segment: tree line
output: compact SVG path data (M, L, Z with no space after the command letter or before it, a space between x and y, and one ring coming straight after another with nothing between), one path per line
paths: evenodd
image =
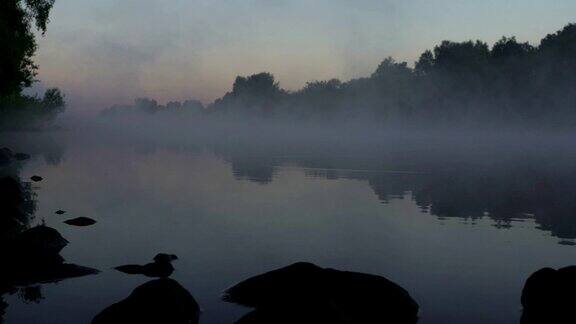
M515 37L504 37L491 46L479 40L462 42L444 41L430 50L425 51L412 66L405 62L398 62L390 57L386 58L369 77L354 79L344 82L337 79L309 82L301 89L292 92L281 88L272 74L265 72L236 78L231 91L201 110L206 115L218 116L223 115L269 117L289 117L299 119L323 120L363 118L385 124L410 123L451 123L461 125L487 124L500 125L523 124L556 127L576 126L576 24L569 24L560 30L544 37L537 46L518 41ZM175 111L167 106L155 111ZM142 106L142 101L138 101L132 108Z
M337 79L309 82L302 89L292 92L281 89L270 73L263 73L237 78L231 91L207 108L215 111L248 113L265 116L283 114L307 118L365 117L384 122L412 121L417 122L452 122L531 123L576 126L576 24L569 24L559 31L543 38L538 46L519 41L514 37L503 37L490 48L487 43L480 41L468 41L462 42L444 41L430 50L425 51L411 68L406 62L397 62L389 57L383 60L371 76L343 82Z

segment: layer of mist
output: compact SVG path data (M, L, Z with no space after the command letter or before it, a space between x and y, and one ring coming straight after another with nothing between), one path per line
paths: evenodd
M174 101L162 106L152 99L142 98L135 100L134 105L118 105L102 110L101 115L107 117L146 115L161 118L168 116L205 122L234 120L252 124L277 121L300 123L310 122L337 125L343 123L357 123L389 128L505 128L571 129L576 123L574 108L576 104L576 78L573 72L576 68L576 25L569 24L559 31L543 38L538 46L518 41L513 37L503 37L491 47L483 41L456 42L446 41L423 53L412 68L405 62L397 62L391 58L386 58L371 76L344 82L336 79L310 82L302 89L295 91L283 90L272 74L264 72L248 76L237 76L230 92L206 106L195 100Z

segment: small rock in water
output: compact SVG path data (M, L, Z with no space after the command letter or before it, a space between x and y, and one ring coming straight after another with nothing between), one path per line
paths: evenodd
M58 210L54 213L60 215L67 213L65 212L67 211L62 210Z
M66 224L76 226L88 226L92 225L96 223L96 221L90 218L86 217L77 217L79 218L70 219L63 222L66 223Z
M159 253L153 258L154 262L143 265L138 265L134 264L126 265L115 267L115 269L121 272L128 274L141 274L150 277L168 278L173 272L174 268L171 263L171 262L179 259L176 255L163 253Z
M35 175L29 178L31 179L31 180L35 182L38 182L44 179L40 176Z
M19 161L21 161L26 160L30 158L30 155L25 153L16 153L15 155L14 153L14 158Z
M558 244L563 245L569 246L573 246L576 245L576 242L568 240L561 240L563 241L559 241Z

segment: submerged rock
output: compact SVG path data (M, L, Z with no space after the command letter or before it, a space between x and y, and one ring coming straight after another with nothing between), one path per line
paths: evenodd
M521 301L523 307L522 324L549 323L576 323L576 312L574 312L574 293L576 290L576 266L568 266L557 270L550 268L544 268L539 270L534 273L527 279L522 292Z
M95 317L92 322L93 324L124 323L161 323L165 324L180 323L198 323L200 313L200 309L198 304L192 295L176 281L172 279L156 279L148 282L138 287L125 299L106 308Z
M150 277L155 277L164 278L168 277L173 273L174 269L171 262L178 259L176 255L171 254L159 253L154 258L154 262L143 265L134 265L134 264L115 267L115 269L121 272L128 274L141 274Z
M416 323L419 306L403 288L391 281L381 276L323 268L310 263L301 262L256 276L239 283L226 291L223 300L255 308L254 312L250 313L240 320L241 323L397 323Z
M55 214L62 215L66 213L66 211L62 210L57 210L55 213Z
M78 217L76 218L75 218L64 221L64 223L68 224L68 225L84 227L82 226L88 226L92 225L96 223L96 221L90 218L86 217Z
M15 155L14 153L14 158L19 161L21 161L26 160L30 158L30 155L25 153L16 153Z
M29 178L31 179L31 180L35 182L38 182L43 180L44 179L40 176L35 175Z

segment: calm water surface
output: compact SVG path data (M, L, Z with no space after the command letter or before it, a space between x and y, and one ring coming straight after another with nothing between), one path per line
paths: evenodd
M570 245L576 234L572 161L563 150L562 159L552 158L549 152L533 154L521 148L516 151L504 148L506 154L474 148L462 155L460 148L447 151L424 145L409 148L383 144L376 149L339 150L326 147L234 142L228 139L205 145L194 143L120 143L96 138L80 140L77 133L43 135L37 133L3 139L8 143L34 155L20 170L22 180L38 173L45 180L33 186L37 195L36 224L43 220L71 242L62 255L70 262L101 269L101 274L41 286L44 298L39 303L24 303L15 295L7 296L6 323L88 323L100 310L124 298L148 278L125 275L110 269L121 264L148 262L158 251L177 254L175 278L195 296L202 308L201 323L231 323L249 310L219 301L222 291L242 279L299 261L309 261L321 266L383 275L407 289L421 307L421 323L516 323L521 313L520 294L525 278L543 266L563 266L576 263L576 247ZM84 228L66 226L62 220L83 215L98 220L98 224ZM69 211L64 215L53 214L59 208Z

